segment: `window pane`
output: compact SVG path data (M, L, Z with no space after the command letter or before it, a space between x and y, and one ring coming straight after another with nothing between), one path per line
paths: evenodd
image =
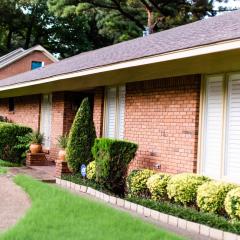
M35 69L42 67L43 63L38 61L32 61L31 68L32 70Z

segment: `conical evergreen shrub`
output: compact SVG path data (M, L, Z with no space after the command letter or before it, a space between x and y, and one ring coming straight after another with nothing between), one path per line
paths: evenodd
M96 134L91 111L90 104L88 98L84 98L78 110L74 120L70 131L69 136L68 142L66 150L66 157L68 164L69 168L74 172L79 171L82 164L87 164L92 161L92 156L91 149L94 144L95 138L96 138Z

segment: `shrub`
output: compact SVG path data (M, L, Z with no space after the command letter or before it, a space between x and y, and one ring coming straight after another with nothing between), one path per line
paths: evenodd
M17 136L18 143L14 146L14 148L21 152L22 152L21 157L21 158L23 162L26 158L27 153L29 150L31 142L31 139L30 134L27 134L23 136Z
M93 161L89 163L87 167L87 177L89 180L93 180L96 179L96 163L97 162Z
M66 149L68 141L68 137L66 133L65 135L60 135L57 140L58 142L58 146L62 149Z
M150 193L147 186L147 183L148 179L155 173L151 170L147 169L142 169L144 170L139 170L130 175L129 184L129 191L131 195L136 196L146 197L150 195Z
M151 198L155 200L166 199L167 195L167 185L171 177L169 174L163 173L158 173L156 174L155 174L148 179L146 184L151 194Z
M178 174L172 177L169 182L167 188L168 197L178 203L180 203L186 206L187 205L194 204L196 199L197 191L198 187L208 180L208 178L196 174L186 173L181 173L183 174Z
M102 184L109 190L116 194L120 195L124 194L126 178L128 165L135 155L137 148L137 144L125 141L109 139L105 138L97 139L96 138L94 146L92 150L93 155L96 162L96 181L101 184Z
M1 122L0 125L0 159L8 161L17 163L21 162L23 151L25 150L16 148L16 147L20 142L18 138L20 136L24 136L32 131L31 128L11 123L7 123Z
M223 211L224 207L224 201L227 194L230 190L236 187L236 185L228 183L217 181L211 181L209 182L204 184L198 188L197 195L197 204L201 211L215 213L220 213Z
M44 139L44 134L43 134L38 131L33 131L35 132L29 133L30 143L33 144L42 144Z
M93 122L91 110L88 98L84 98L82 102L80 107L78 110L71 128L67 145L66 152L66 158L68 162L69 167L73 172L77 172L82 164L87 164L92 161L93 157L92 156L91 149L94 143L96 136L95 128Z
M233 189L228 192L226 197L225 199L224 206L225 204L225 209L227 213L230 217L239 221L240 219L240 187Z

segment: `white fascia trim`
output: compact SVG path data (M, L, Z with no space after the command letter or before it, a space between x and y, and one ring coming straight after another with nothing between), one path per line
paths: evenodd
M93 68L85 70L78 71L73 73L64 74L51 77L27 82L19 83L7 86L0 87L0 91L4 91L19 88L25 87L42 84L61 80L66 79L79 77L96 74L111 71L128 68L163 62L187 58L214 53L222 52L231 50L240 49L240 39L235 39L237 40L226 41L207 45L186 49L167 53L154 56L137 59L105 66Z

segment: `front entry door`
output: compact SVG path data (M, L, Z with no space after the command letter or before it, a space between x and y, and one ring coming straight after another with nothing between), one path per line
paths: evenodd
M52 106L52 94L44 94L43 96L42 94L41 107L41 113L40 128L40 132L44 134L44 137L43 146L48 149L50 148L51 132L51 124Z

